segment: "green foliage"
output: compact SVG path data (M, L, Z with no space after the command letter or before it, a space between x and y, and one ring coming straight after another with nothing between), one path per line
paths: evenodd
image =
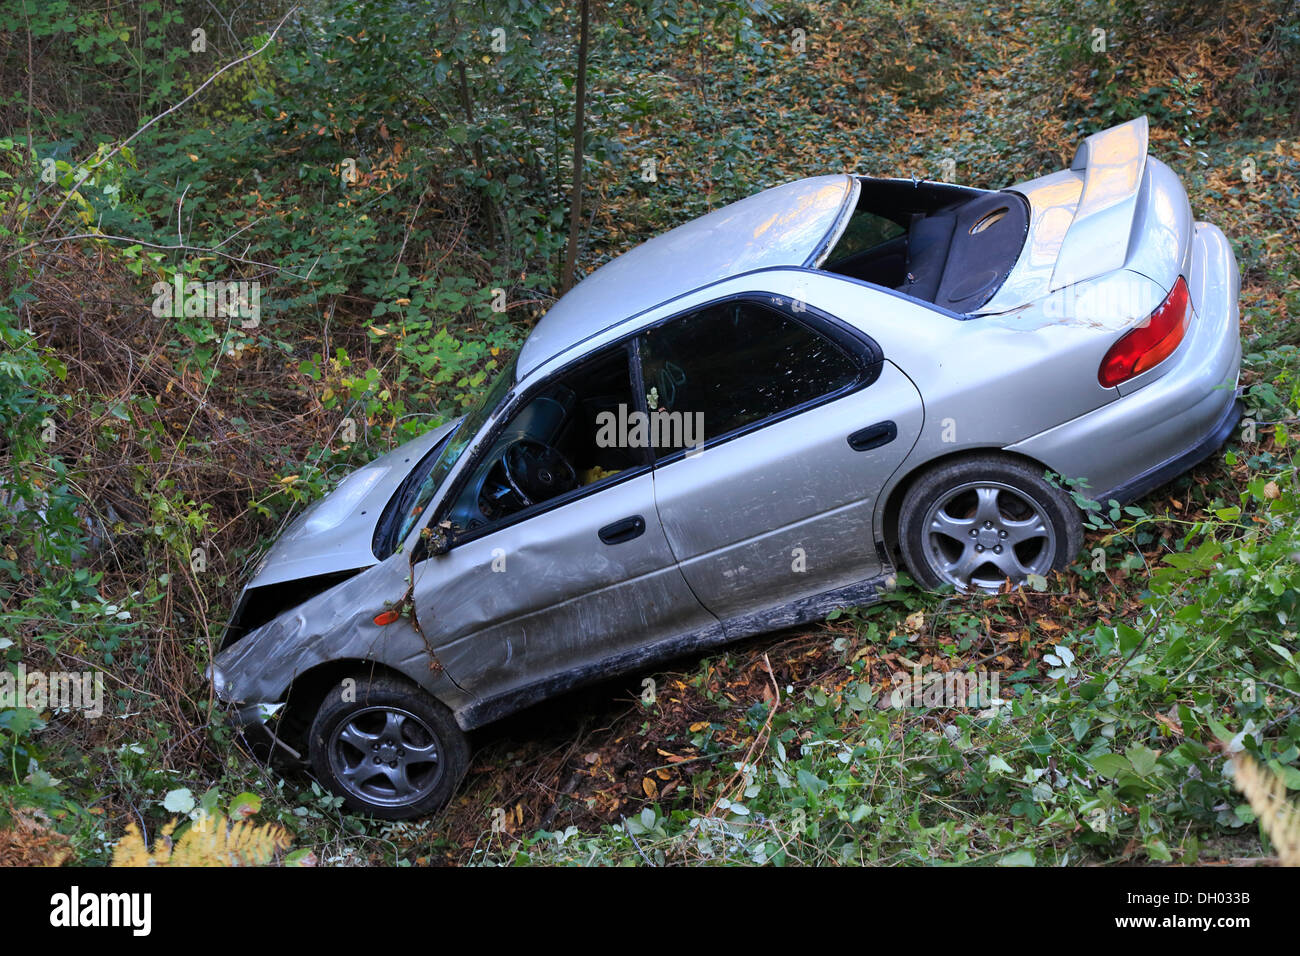
M1223 4L1202 0L1177 5L1154 0L1062 0L1051 3L1051 16L1039 25L1045 66L1074 78L1082 76L1088 95L1070 101L1069 112L1092 128L1102 129L1144 113L1158 126L1179 131L1185 144L1192 148L1204 133L1203 120L1213 119L1215 127L1267 131L1295 120L1300 102L1300 83L1294 66L1300 54L1300 30L1289 2L1273 0L1235 9L1237 24ZM1217 73L1210 85L1217 100L1215 110L1202 100L1204 80L1194 71L1169 74L1162 49L1184 46L1190 38L1199 38L1216 52L1212 57ZM1241 16L1256 42L1246 46L1230 39L1242 27Z

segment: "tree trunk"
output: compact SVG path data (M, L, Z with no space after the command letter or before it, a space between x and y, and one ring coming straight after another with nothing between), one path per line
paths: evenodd
M585 125L586 68L588 45L589 0L581 0L581 12L576 91L573 174L568 242L561 282L561 295L573 286L576 267L577 247L582 210L583 154Z

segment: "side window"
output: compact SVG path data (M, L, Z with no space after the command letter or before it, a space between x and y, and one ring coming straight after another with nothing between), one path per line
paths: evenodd
M608 439L606 421L625 419L634 406L628 349L621 345L531 390L497 434L487 451L479 456L448 515L453 531L470 532L583 487L593 486L648 461L640 448Z
M681 413L685 445L711 440L853 385L863 373L859 363L834 341L776 310L755 302L728 300L646 331L640 345L647 404L653 412ZM656 454L661 458L677 449L659 443Z

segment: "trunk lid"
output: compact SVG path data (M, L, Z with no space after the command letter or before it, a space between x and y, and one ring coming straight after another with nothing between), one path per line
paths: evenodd
M1168 167L1148 155L1148 121L1144 116L1088 137L1077 149L1071 168L1009 187L1030 202L1029 231L1018 261L999 290L978 313L984 315L1007 313L1038 303L1061 290L1126 268L1151 280L1168 292L1187 263L1192 233L1191 211L1181 183Z

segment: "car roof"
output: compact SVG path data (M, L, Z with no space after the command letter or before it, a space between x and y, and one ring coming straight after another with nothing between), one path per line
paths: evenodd
M805 179L772 188L723 207L643 243L594 271L563 296L540 320L519 351L517 374L520 381L553 357L623 321L664 302L720 280L754 270L782 266L803 266L818 252L854 191L854 179L846 173Z

